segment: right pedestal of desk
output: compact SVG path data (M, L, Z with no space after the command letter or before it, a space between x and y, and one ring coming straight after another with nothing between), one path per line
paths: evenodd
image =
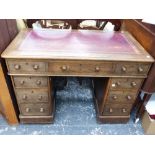
M97 118L100 122L105 123L125 123L129 120L130 116L131 109L133 108L137 95L142 84L144 79L142 78L138 78L118 77L112 77L110 78L96 78L93 80L94 84L95 98L95 103L97 115Z

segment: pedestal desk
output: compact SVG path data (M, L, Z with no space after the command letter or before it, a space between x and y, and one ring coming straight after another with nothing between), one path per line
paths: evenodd
M88 77L92 77L92 83L94 91L95 105L98 119L104 123L122 123L127 122L130 117L130 113L136 99L138 91L147 75L150 68L154 60L134 38L128 32L108 32L84 30L37 30L27 29L22 31L21 31L7 49L3 52L2 56L5 60L8 68L8 73L11 77L16 97L20 112L19 118L22 123L49 123L53 121L55 108L54 100L53 79L54 76L69 76Z

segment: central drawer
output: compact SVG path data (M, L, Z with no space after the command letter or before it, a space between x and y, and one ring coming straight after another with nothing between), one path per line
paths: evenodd
M33 103L44 102L48 102L49 100L49 94L48 89L19 89L21 88L15 90L17 100L19 104L22 103Z
M21 104L20 107L20 111L22 115L37 116L50 115L51 113L51 108L49 104L39 103L39 104L23 103L25 104Z
M113 67L113 63L111 62L103 62L87 61L52 61L54 62L49 62L49 66L48 68L50 73L52 73L54 75L78 75L91 75L96 76L100 75L100 76L104 75L108 75L113 73L114 72Z

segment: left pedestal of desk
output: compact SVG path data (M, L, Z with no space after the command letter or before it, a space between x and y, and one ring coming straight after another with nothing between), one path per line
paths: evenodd
M47 77L29 76L11 76L12 81L14 89L16 96L17 101L20 113L19 117L21 123L52 123L54 119L54 113L55 109L54 96L53 83L52 78Z

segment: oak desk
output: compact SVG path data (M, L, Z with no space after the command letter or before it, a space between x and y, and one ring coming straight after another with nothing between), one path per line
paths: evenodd
M135 101L139 89L144 79L146 78L151 65L154 60L128 32L109 32L105 33L101 31L79 30L80 31L68 30L36 30L26 29L28 30L21 31L7 49L3 52L2 57L5 58L8 70L8 74L11 76L20 112L20 121L24 123L48 123L52 121L54 117L54 102L53 89L53 82L52 77L57 76L70 76L93 77L93 84L97 117L102 122L116 123L127 122L130 117L130 113Z

